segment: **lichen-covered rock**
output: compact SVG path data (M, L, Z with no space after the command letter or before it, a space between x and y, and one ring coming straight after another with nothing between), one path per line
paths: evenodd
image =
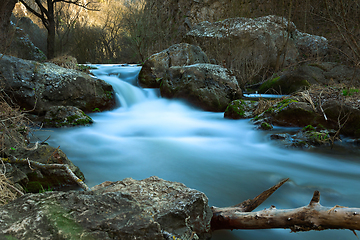
M142 87L151 88L159 88L163 77L168 68L175 66L181 66L190 65L198 63L209 63L209 60L206 54L202 51L200 47L192 45L185 43L181 43L172 46L166 49L159 53L153 55L148 58L145 62L139 74L139 83Z
M168 98L176 98L183 99L198 107L208 111L220 112L225 110L229 103L233 100L240 99L242 96L242 92L235 78L229 70L218 65L208 64L196 64L182 67L177 66L169 68L164 77L160 88L161 96Z
M20 184L27 192L36 192L68 186L77 186L77 183L70 179L67 173L61 169L42 169L30 168L28 164L12 163L13 164L6 163L6 175L12 182ZM81 179L85 179L83 174L78 167L74 165L60 149L57 149L48 145L39 145L37 149L33 150L22 148L15 148L8 151L8 153L19 159L24 159L28 158L30 160L45 164L67 164L72 171Z
M250 78L255 78L266 69L271 68L277 68L290 65L298 62L300 58L306 55L310 55L325 56L328 48L327 40L323 37L306 34L299 32L294 24L281 17L272 15L256 18L244 18L244 17L225 19L225 20L212 23L205 21L195 26L185 36L184 41L194 45L198 45L208 54L209 58L214 58L219 62L223 62L239 76L237 80L249 81Z
M74 70L63 68L51 63L41 63L30 61L8 56L3 56L0 60L0 70L2 73L0 77L0 83L9 97L23 109L32 110L33 114L43 115L53 106L75 106L86 112L90 112L96 108L103 110L111 108L115 104L115 100L112 86L103 80L95 79L85 73Z
M83 112L83 111L76 107L70 106L52 106L46 113L43 122L44 123L44 127L57 127L72 126L87 125L93 123L93 120Z
M0 222L0 238L39 239L113 239L142 239L146 240L185 239L210 239L210 221L212 216L212 212L207 203L207 197L197 190L191 189L180 183L166 181L156 177L152 177L141 181L127 179L117 182L106 182L94 188L93 192L48 192L40 194L28 194L0 208Z
M224 117L226 118L235 119L241 119L254 117L254 110L255 110L258 103L259 102L247 100L242 100L238 99L240 100L235 100L230 103L227 107L224 113Z

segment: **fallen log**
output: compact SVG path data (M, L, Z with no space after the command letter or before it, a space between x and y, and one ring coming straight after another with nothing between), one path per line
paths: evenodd
M235 206L233 207L222 208L212 207L213 215L211 222L211 230L230 229L259 229L282 228L287 228L294 232L315 230L338 229L347 229L351 230L356 234L354 230L360 230L360 208L349 208L340 206L328 207L322 206L320 203L320 191L315 191L309 205L293 209L278 209L274 206L264 210L255 212L248 212L240 203L240 207ZM265 194L263 193L254 199Z

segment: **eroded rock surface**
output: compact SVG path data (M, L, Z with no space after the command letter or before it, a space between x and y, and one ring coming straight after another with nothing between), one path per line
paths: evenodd
M169 68L173 66L181 66L190 65L198 63L209 63L209 60L206 54L202 51L200 47L192 45L185 43L179 43L181 44L176 44L166 49L159 53L152 55L144 64L139 74L139 83L142 87L153 88L159 88L162 81L164 75Z
M0 60L0 71L3 73L0 77L0 82L8 96L23 109L29 110L33 110L32 113L40 115L44 115L52 106L75 106L86 112L90 112L96 108L102 110L111 108L115 103L112 86L108 84L103 80L95 79L84 73L75 70L63 68L51 63L40 63L32 61L23 60L18 58L7 56L3 56Z
M232 18L212 23L207 21L202 22L195 26L185 36L184 41L195 45L199 45L207 54L211 58L216 59L218 63L223 63L229 68L235 71L239 81L248 81L252 78L255 79L261 74L269 68L278 69L298 62L301 57L320 56L325 56L328 49L327 39L322 37L299 32L294 24L281 17L272 15L256 18Z
M160 89L162 96L169 98L177 98L186 100L192 104L205 110L218 112L220 111L224 111L228 105L233 100L240 99L242 96L242 92L235 78L229 70L218 65L208 64L194 64L194 65L179 67L170 67L163 79Z
M210 220L213 214L207 203L207 197L197 190L191 189L180 183L166 181L155 177L151 177L140 181L129 178L118 182L106 182L94 188L93 192L80 192L76 191L64 192L48 192L40 194L28 194L0 208L0 234L0 238L13 237L20 239L111 239L144 239L159 240L180 238L189 240L191 235L195 239L209 239Z

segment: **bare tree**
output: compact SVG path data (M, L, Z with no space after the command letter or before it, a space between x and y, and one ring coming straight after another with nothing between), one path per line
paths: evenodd
M55 17L56 7L56 3L64 3L71 4L90 10L97 10L89 7L94 3L92 1L80 0L40 0L33 0L36 4L36 9L30 5L30 0L19 0L26 8L29 11L37 17L40 18L48 33L47 42L47 56L49 59L54 58L55 54L55 49L56 27Z
M3 53L6 47L8 37L8 33L10 24L10 18L13 10L17 1L18 0L3 0L1 1L0 2L0 52L2 52Z

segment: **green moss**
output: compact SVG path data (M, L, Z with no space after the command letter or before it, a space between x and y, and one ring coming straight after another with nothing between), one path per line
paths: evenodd
M261 128L264 130L271 130L272 128L272 127L269 123L265 122L262 122L261 124Z
M286 98L288 99L285 99L277 103L276 108L277 111L281 111L285 108L290 104L294 102L299 102L295 100L290 98Z
M312 132L316 130L312 125L309 125L305 126L302 130L302 131L307 132Z
M264 92L269 89L272 88L275 84L280 78L280 76L273 78L267 81L260 86L259 90L260 92Z
M103 93L107 96L105 97L110 100L113 99L113 92L111 91L106 91Z
M53 203L49 209L49 215L47 216L51 225L57 232L61 232L62 237L65 239L75 240L76 239L83 239L82 235L84 234L84 230L82 226L74 220L72 216L68 213L68 211L57 205L54 204ZM93 240L92 236L87 235L85 239Z
M256 121L260 119L259 115L258 115L254 117L253 120Z
M244 101L242 100L234 100L228 105L225 111L225 112L224 116L227 118L237 119L244 118L245 116L245 112Z

